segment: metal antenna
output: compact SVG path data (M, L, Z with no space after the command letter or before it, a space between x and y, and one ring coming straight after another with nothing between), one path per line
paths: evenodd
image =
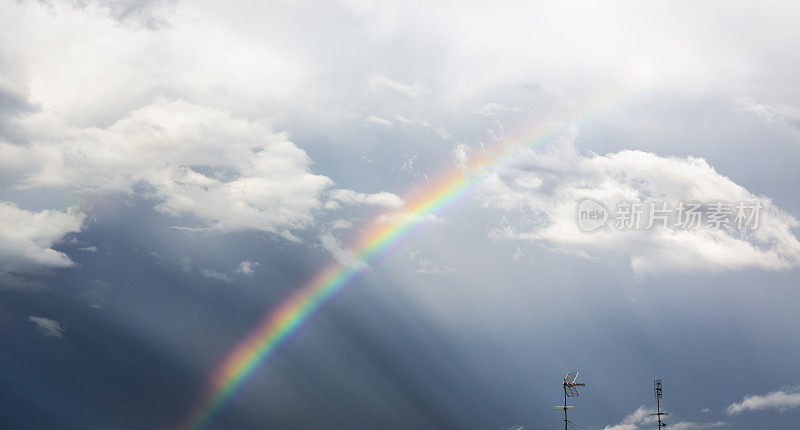
M564 415L565 430L567 430L570 422L567 417L567 411L570 409L575 409L575 406L567 406L567 397L578 397L579 395L577 387L587 385L585 384L576 382L579 372L575 371L573 372L568 372L565 376L562 385L564 393L564 406L554 406L554 409L563 409Z
M662 397L662 383L661 379L654 380L654 389L655 397L657 401L657 413L649 414L650 415L654 415L658 417L658 428L659 430L663 427L667 427L667 424L662 422L662 415L670 415L665 412L661 412L660 407L660 400Z

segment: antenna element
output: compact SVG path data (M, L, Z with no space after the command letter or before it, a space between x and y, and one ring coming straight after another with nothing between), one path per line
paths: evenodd
M575 371L573 372L568 372L563 379L562 387L564 392L564 406L555 406L554 409L562 409L564 412L564 416L565 430L568 430L568 425L570 422L567 417L567 411L571 409L575 409L575 406L567 406L567 397L578 397L579 395L577 388L585 386L587 384L576 382L578 377L579 371Z

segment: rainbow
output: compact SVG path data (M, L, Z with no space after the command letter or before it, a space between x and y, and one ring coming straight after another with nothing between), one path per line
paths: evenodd
M363 266L332 264L323 270L263 318L259 323L230 353L209 379L206 390L199 404L192 410L184 424L178 428L201 428L208 424L215 414L265 361L293 336L300 332L304 326L322 306L354 281L362 271ZM373 263L412 230L466 195L486 174L488 168L502 160L511 158L522 149L539 146L555 137L552 130L540 121L537 127L518 138L505 140L482 152L471 159L469 165L459 169L453 169L414 198L406 199L408 211L394 216L391 222L386 222L386 217L378 217L351 248L358 261L368 264Z

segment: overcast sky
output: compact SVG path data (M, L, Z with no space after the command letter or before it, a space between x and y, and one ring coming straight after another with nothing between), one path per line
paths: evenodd
M564 372L578 370L585 384L570 420L587 429L652 429L653 379L662 378L668 421L673 429L791 428L800 418L800 240L800 52L800 9L785 2L589 2L245 1L233 2L137 0L0 1L0 403L0 428L119 429L172 428L196 406L213 371L264 316L331 263L362 274L329 302L246 381L208 423L207 428L557 428ZM479 178L454 204L423 219L376 261L359 261L355 243L370 225L398 226L449 171ZM473 171L501 147L509 151ZM700 218L695 226L687 215L692 207Z

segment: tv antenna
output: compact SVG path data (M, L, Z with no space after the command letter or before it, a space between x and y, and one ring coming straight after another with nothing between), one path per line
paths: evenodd
M576 382L579 372L575 371L573 372L568 372L564 377L562 385L564 393L564 406L554 406L554 409L562 409L564 412L564 416L565 430L567 430L570 423L567 416L567 411L571 409L575 409L575 406L567 406L567 397L578 397L579 395L577 387L581 386L582 387L587 384Z
M653 415L657 416L658 420L658 428L659 430L663 427L667 427L667 424L662 422L662 415L670 415L665 412L661 412L660 407L660 400L662 397L662 383L661 379L656 379L658 380L654 380L654 389L655 397L657 401L657 413L650 414L648 415Z

